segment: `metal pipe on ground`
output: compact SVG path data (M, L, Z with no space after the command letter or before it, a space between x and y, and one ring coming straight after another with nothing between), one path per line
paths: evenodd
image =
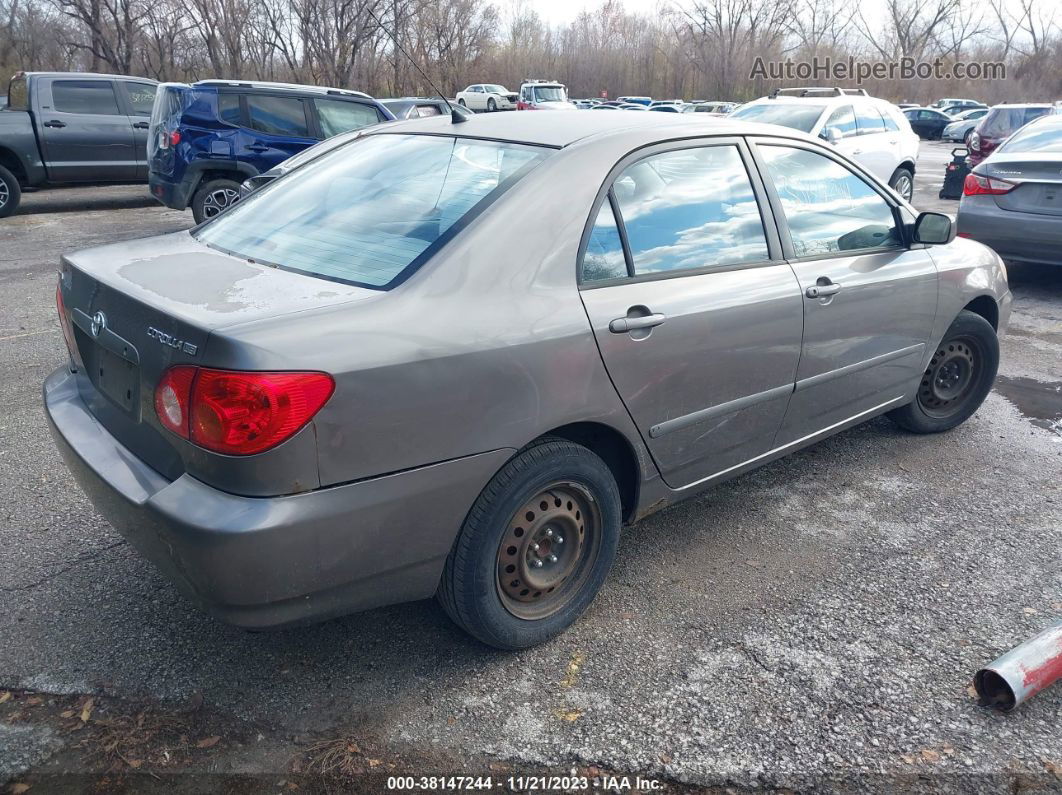
M1061 619L1036 636L1006 653L976 673L974 683L981 705L1007 711L1012 710L1052 684L1062 678L1062 621Z

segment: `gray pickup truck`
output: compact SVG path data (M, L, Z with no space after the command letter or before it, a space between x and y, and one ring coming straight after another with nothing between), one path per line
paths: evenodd
M9 82L6 107L0 109L0 218L10 215L17 209L23 189L78 184L147 182L146 146L151 112L157 83L151 79L101 74L71 73L18 73Z

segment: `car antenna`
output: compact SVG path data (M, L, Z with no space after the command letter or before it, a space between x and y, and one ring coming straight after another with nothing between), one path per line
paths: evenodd
M383 24L375 14L371 8L366 8L367 12L376 23L388 36L392 41L397 50L408 59L428 84L444 102L450 111L451 121L455 124L467 121L467 117L452 106L443 93L439 90L420 66L400 45L397 36L386 27Z

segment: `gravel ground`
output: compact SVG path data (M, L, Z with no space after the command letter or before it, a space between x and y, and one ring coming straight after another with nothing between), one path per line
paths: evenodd
M0 527L0 686L13 694L0 708L0 775L48 789L62 772L108 772L85 754L86 740L109 723L75 716L91 696L98 715L207 709L223 741L204 747L188 771L243 777L252 791L314 785L305 777L322 742L337 740L350 764L332 775L386 771L500 775L498 771L641 773L674 790L724 788L998 791L1062 789L1062 685L1008 716L978 708L968 689L973 671L1062 614L1062 269L1011 267L1015 314L1003 350L1000 385L970 422L942 437L913 437L879 419L735 480L627 530L612 577L587 615L562 638L516 655L487 650L454 629L431 601L388 608L306 628L255 635L221 625L194 609L98 517L63 467L45 427L39 396L41 381L65 358L54 312L54 271L59 254L103 242L189 227L191 216L155 206L143 187L63 190L27 195L21 214L0 222L0 283L6 315L0 322L0 400L0 498L6 508ZM935 197L950 146L923 143L915 203L924 209L956 207ZM196 791L220 788L221 778L198 778ZM134 776L142 769L128 759L117 767Z

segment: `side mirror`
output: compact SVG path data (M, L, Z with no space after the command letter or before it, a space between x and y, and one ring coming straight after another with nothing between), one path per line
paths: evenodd
M821 134L821 137L828 142L835 145L841 140L843 136L839 128L831 126L824 129Z
M941 245L950 243L955 237L956 231L954 224L948 215L932 212L921 212L913 225L913 242L928 245Z

